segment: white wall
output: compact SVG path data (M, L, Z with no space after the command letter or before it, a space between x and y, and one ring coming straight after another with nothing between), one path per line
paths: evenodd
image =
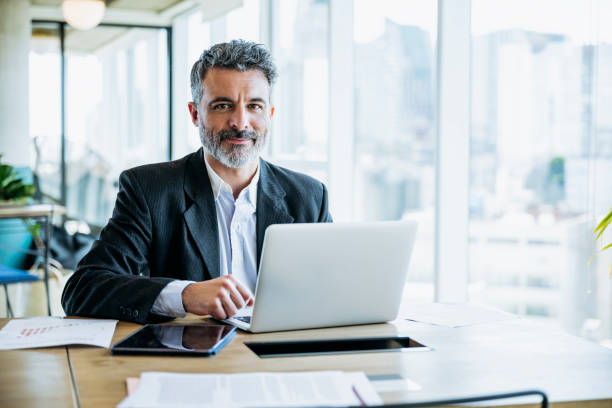
M29 112L28 60L31 32L31 25L29 11L29 1L17 0L0 0L0 7L0 152L3 156L2 162L20 166L30 165L33 153L32 145L29 135Z

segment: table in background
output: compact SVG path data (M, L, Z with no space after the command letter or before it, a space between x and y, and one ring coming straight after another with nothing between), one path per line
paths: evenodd
M43 220L44 234L42 254L44 261L44 282L47 299L47 306L48 314L50 317L51 313L49 287L49 243L51 238L52 230L51 226L54 215L64 215L66 211L65 207L52 204L35 204L31 205L26 205L4 206L0 207L0 219L10 219L14 218L25 219L32 219ZM34 251L38 253L39 251Z

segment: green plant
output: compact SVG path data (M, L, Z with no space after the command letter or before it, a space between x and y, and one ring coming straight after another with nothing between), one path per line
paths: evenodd
M15 170L14 167L0 162L0 200L21 202L33 196L35 189L35 185L24 184ZM2 157L0 154L0 161Z
M610 211L603 219L594 230L594 234L597 234L595 239L599 239L608 226L612 223L612 209L611 207ZM601 250L602 251L606 250L607 249L612 248L612 243L609 244L604 246ZM612 279L612 266L611 264L610 276Z

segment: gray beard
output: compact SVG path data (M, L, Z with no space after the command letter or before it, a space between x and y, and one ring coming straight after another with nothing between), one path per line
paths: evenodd
M258 158L265 145L267 137L266 133L260 135L253 131L224 130L214 134L206 129L200 121L200 126L198 126L200 138L205 151L216 159L225 166L229 168L243 168ZM222 146L222 141L226 139L239 137L250 139L254 141L253 145L230 145L230 151L226 151Z

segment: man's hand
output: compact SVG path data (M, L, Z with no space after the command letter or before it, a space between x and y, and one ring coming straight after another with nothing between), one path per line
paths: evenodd
M200 315L210 315L214 318L219 320L226 319L236 314L238 310L245 306L252 306L254 301L250 291L239 282L231 275L227 275L218 278L206 281L194 283L186 287L182 293L182 300L184 308L186 312Z

